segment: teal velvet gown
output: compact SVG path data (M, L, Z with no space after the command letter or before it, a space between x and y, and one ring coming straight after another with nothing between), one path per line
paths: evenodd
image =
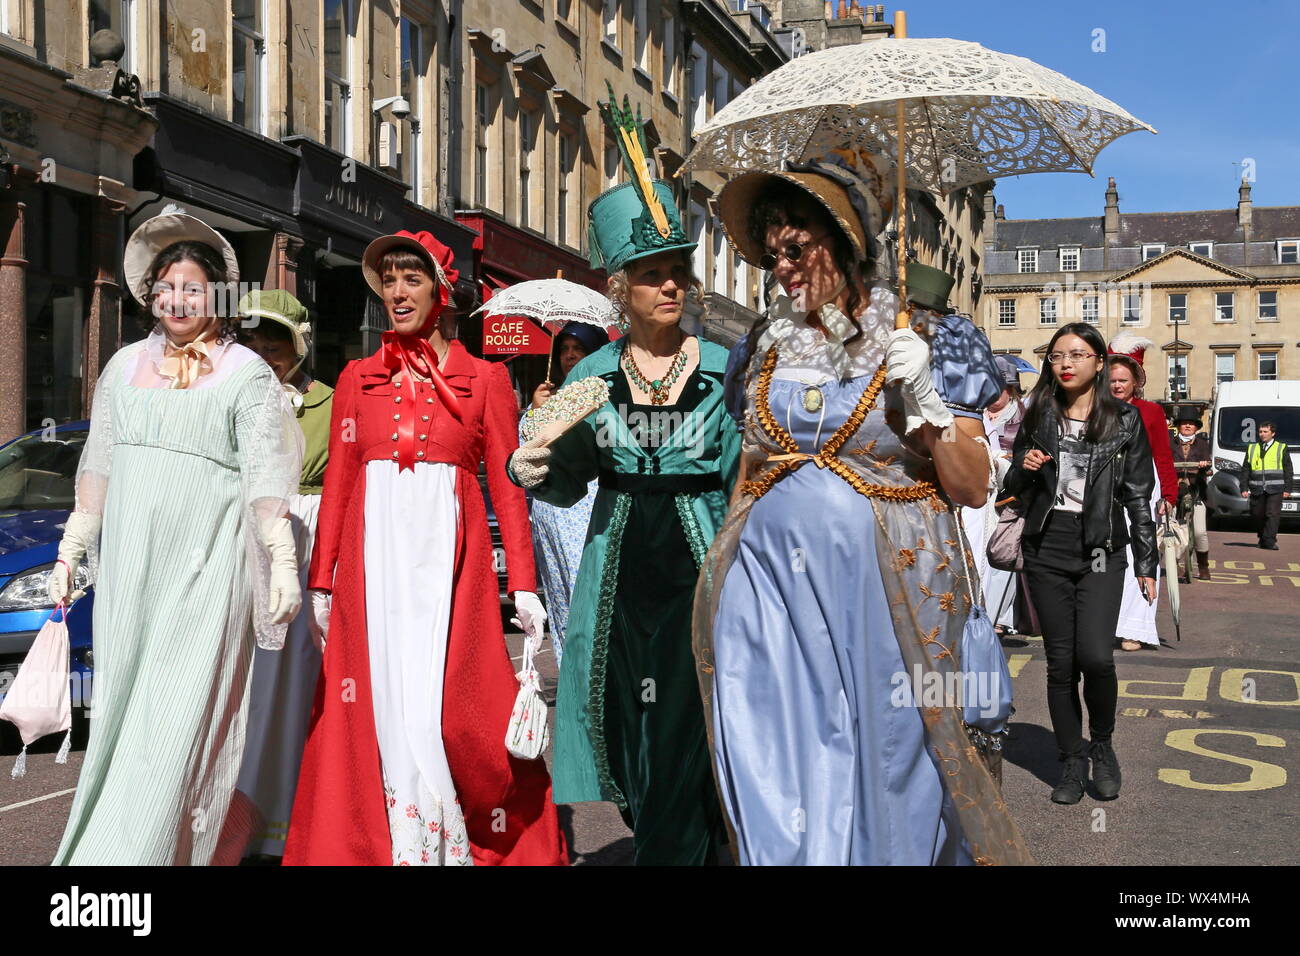
M611 386L610 401L553 444L548 479L532 491L538 499L566 508L582 498L592 477L600 482L572 604L557 698L554 790L556 802L607 800L617 803L632 831L637 865L697 865L715 861L725 832L712 773L691 640L692 607L699 566L726 510L727 494L735 480L740 431L723 407L722 378L727 352L715 344L700 341L700 362L674 406L634 405L620 362L623 339L585 358L569 376L572 381L598 374Z

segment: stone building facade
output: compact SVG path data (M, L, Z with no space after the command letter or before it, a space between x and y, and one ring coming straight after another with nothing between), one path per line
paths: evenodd
M2 316L9 341L27 344L0 357L1 438L41 423L85 416L98 370L117 347L146 333L147 320L120 287L121 248L131 229L175 202L222 230L237 251L243 281L291 291L307 304L317 327L311 366L331 382L346 361L376 349L387 320L360 278L359 257L370 238L399 229L431 231L456 252L461 336L475 352L482 339L472 308L506 284L557 274L602 289L604 274L590 266L585 214L591 199L626 176L598 114L609 84L645 116L657 174L673 183L688 232L699 242L694 265L708 292L708 321L688 315L687 326L727 345L746 332L766 302L770 279L733 255L715 214L722 178L705 173L677 176L698 127L760 77L809 50L891 34L883 6L803 0L227 0L0 0L0 240L4 240ZM970 312L978 296L979 246L972 242L986 208L976 191L964 190L945 200L919 199L912 247L920 259L958 276L953 305ZM544 360L522 356L511 363L522 396L541 373Z
M1219 381L1299 378L1300 370L1300 207L1253 207L1250 183L1240 183L1236 208L1160 213L1121 213L1117 186L1110 180L1100 217L1026 220L1007 220L990 195L985 240L985 301L979 317L996 350L1020 354L1037 365L1056 326L1073 321L1091 321L1109 341L1122 329L1130 329L1155 343L1145 354L1146 398L1211 402Z

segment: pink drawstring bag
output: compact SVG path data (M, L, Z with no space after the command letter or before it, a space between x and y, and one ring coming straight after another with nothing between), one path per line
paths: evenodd
M61 731L67 732L55 759L55 763L67 763L70 748L71 710L69 683L69 642L65 605L60 604L39 631L0 707L0 719L8 720L17 726L24 746L14 765L11 775L15 779L25 775L27 746L44 736Z

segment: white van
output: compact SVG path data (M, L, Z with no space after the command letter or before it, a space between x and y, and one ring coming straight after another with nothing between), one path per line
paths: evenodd
M1276 438L1289 447L1294 475L1300 476L1300 381L1232 381L1219 384L1216 392L1209 433L1213 458L1213 473L1209 483L1207 504L1211 515L1222 516L1249 514L1249 502L1242 494L1241 478L1247 445L1256 439L1255 429L1260 422L1272 421L1277 429ZM1282 505L1282 518L1300 518L1300 481L1292 481L1295 486L1285 495Z

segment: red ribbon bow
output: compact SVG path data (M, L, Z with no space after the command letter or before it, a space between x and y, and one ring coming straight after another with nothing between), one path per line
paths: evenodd
M437 354L427 339L419 336L405 336L392 331L382 333L381 361L391 371L400 371L402 375L401 392L407 399L407 406L399 411L397 452L400 471L415 468L417 443L416 437L417 397L415 372L429 378L440 400L457 421L463 421L459 400L439 369Z

